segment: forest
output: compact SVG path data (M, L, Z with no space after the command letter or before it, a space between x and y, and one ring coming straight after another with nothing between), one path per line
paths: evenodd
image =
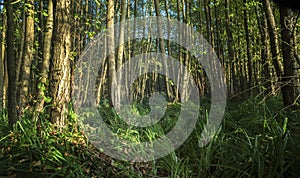
M300 177L300 55L300 9L296 1L266 0L151 0L1 0L0 6L0 177L197 177Z

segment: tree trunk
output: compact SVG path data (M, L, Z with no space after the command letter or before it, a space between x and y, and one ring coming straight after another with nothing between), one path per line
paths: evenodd
M24 53L22 61L21 69L20 74L20 86L19 91L20 95L19 102L20 112L19 110L20 117L24 111L24 109L29 108L28 103L30 99L29 89L30 83L31 66L33 58L34 42L34 1L32 0L28 0L24 2L26 3L25 15L25 23L26 23L25 27L24 48Z
M181 95L183 99L187 100L188 98L189 93L188 92L189 86L189 82L190 82L188 78L189 74L190 67L190 55L188 51L185 51L184 54L184 67L186 67L182 70L183 74L182 91ZM188 25L190 25L190 21L189 6L190 5L188 1L182 3L186 7L182 9L183 17L184 22ZM192 32L186 29L183 29L183 38L184 44L189 44L190 42L190 33Z
M8 120L10 125L12 125L17 122L18 118L17 117L17 111L16 90L16 58L14 48L15 32L14 11L14 5L11 3L15 0L7 0L6 2L5 0L7 7L7 33L6 37L7 47L6 49L7 53L7 58L8 78Z
M282 72L282 65L280 61L280 57L278 37L276 27L275 19L271 8L270 1L268 0L263 0L263 6L266 13L267 20L269 28L270 43L271 47L272 59L274 67L275 67L276 75L277 76L279 81L281 80Z
M22 16L23 22L21 23L22 25L22 29L20 29L21 27L16 26L16 30L20 31L20 40L16 38L16 39L14 40L19 42L15 42L15 44L14 45L17 52L16 55L16 91L16 97L19 98L20 98L20 94L21 90L20 88L21 83L20 82L22 62L23 60L25 40L26 26L26 12L24 11L22 12ZM18 46L18 48L15 47ZM19 100L16 101L19 102Z
M163 37L163 29L161 28L160 21L161 16L160 13L160 5L158 0L154 0L155 10L157 18L157 25L159 36ZM159 38L159 48L161 53L165 55L163 55L162 56L163 64L162 64L166 73L168 70L168 62L166 60L165 56L166 53L164 39ZM166 97L168 100L171 99L171 95L169 81L167 74L166 76L164 76L165 81L164 82L165 88L162 90L165 91ZM160 81L159 83L161 83Z
M250 37L249 33L248 20L248 16L246 8L248 7L246 5L247 1L245 0L243 1L244 5L244 26L246 37L246 41L247 61L248 77L248 87L250 90L250 96L252 96L252 89L251 89L253 85L253 81L252 68L253 64L252 63L252 57L250 49L251 47Z
M44 37L43 52L43 58L42 63L40 66L41 68L39 69L40 75L38 86L38 90L37 101L35 106L35 110L40 113L43 109L44 104L45 100L45 94L47 86L48 72L50 64L51 52L52 39L53 27L53 2L52 0L48 0L48 15L46 25L45 33Z
M108 90L109 102L110 106L113 106L113 103L115 103L114 99L116 98L115 93L112 93L112 88L114 81L114 77L116 73L115 66L116 65L115 58L115 53L114 32L114 26L113 28L114 22L114 1L112 0L108 0L107 9L107 28L109 28L108 32L107 33L107 48L109 53L110 51L110 54L108 54L108 64L109 68L108 73Z
M295 65L293 41L293 19L291 10L286 7L280 7L280 21L281 27L282 45L282 50L284 69L284 75L282 81L283 83L282 92L284 104L286 106L293 106L296 102L296 97L295 84L296 80L295 78L297 74L297 73Z
M121 11L119 35L118 53L117 54L117 69L120 69L122 65L123 60L124 46L124 26L126 15L126 11L127 7L126 0L121 0ZM117 87L115 104L115 108L120 109L121 91L121 85L119 84L115 87ZM122 75L119 71L117 78L118 81L120 82L122 79Z
M274 91L274 88L271 76L270 67L269 54L268 37L267 39L268 34L267 27L267 21L265 18L265 14L263 13L258 13L260 12L258 6L256 6L256 15L258 23L259 33L260 31L261 52L260 50L261 55L263 75L264 78L263 78L262 82L265 89L264 93L267 94L269 94Z
M213 35L212 30L213 32L212 27L213 29L212 24L211 13L211 9L209 5L210 5L210 1L209 0L205 0L204 8L205 12L205 20L207 24L206 26L207 40L212 47L214 47L214 42Z
M43 32L45 31L43 31L45 27L44 26L44 2L43 0L39 0L39 27L42 30L38 30L38 52L39 52L38 54L39 58L42 58L43 42L44 38L43 40ZM40 62L40 59L39 60Z
M5 96L4 91L5 72L5 44L6 32L6 28L7 28L5 24L6 24L6 16L3 12L2 17L2 25L3 23L2 33L0 39L1 43L0 52L1 57L0 64L0 111L1 113L4 107L5 99L4 101Z
M50 73L50 84L49 89L52 100L52 105L50 113L51 121L59 127L63 127L66 121L69 107L70 97L70 81L71 77L70 68L70 60L71 38L71 28L70 21L71 15L70 11L71 5L71 0L59 0L61 1L56 1L54 15L54 27L53 50L53 58L51 62Z
M183 69L182 64L178 70L179 75L177 76L177 80L175 92L175 100L179 100L180 98L180 77L182 74ZM180 0L176 0L177 19L178 22L181 22L181 9ZM183 63L183 48L180 47L178 53L178 58L181 63ZM183 37L181 33L176 34L178 35L178 41L182 41L181 40ZM180 32L184 29L181 29L181 27L179 23L178 24L178 31Z
M235 88L236 86L235 65L234 67L235 59L234 48L233 50L234 43L233 34L231 28L232 30L232 20L229 15L229 7L228 0L225 0L226 16L226 32L228 37L228 41L227 45L228 49L228 57L230 68L230 88L231 95L234 95L236 90Z

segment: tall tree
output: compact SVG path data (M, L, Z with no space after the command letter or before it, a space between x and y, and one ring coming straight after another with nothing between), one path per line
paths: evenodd
M294 57L293 30L293 17L291 9L284 7L280 6L280 19L281 29L282 43L281 48L282 46L282 52L284 68L284 72L283 79L282 78L283 85L282 89L283 99L285 106L291 106L295 104L297 95L296 94L296 87L295 85L297 73L295 63L296 62Z
M280 81L283 71L282 66L279 56L280 58L279 46L277 29L276 28L276 24L274 15L272 10L271 5L269 0L263 0L263 6L266 13L267 21L268 23L271 49L272 57L272 61L276 71L276 75L279 79Z
M180 22L183 20L181 18L185 15L182 12L183 5L180 0L176 0L176 5L177 17L177 21ZM180 76L181 77L183 73L183 64L182 66L181 64L180 69L178 69L179 74L177 78L177 81L176 86L179 87L180 85L181 80ZM179 48L178 51L178 60L182 63L183 63L184 57L183 52L184 54L184 50L183 48ZM175 91L175 99L178 100L179 100L181 94L179 90L179 88L178 87ZM178 41L182 41L184 37L184 34L182 33L178 33ZM177 27L179 32L183 32L184 31L183 27L182 29L179 22Z
M206 28L207 40L213 48L214 46L213 29L212 20L211 13L210 2L209 0L205 0L204 4L205 18L206 24L207 22Z
M5 96L4 91L5 71L5 47L6 29L6 14L1 11L1 19L2 27L1 31L2 33L0 37L1 46L0 47L0 88L0 113L4 107L4 98Z
M159 36L163 37L163 29L161 27L161 23L160 5L158 0L154 0L155 10L157 18L157 25ZM171 97L170 87L169 83L168 76L165 76L164 79L164 84L162 84L162 86L165 85L165 88L163 89L166 93L166 98L169 100ZM159 38L159 49L162 54L167 54L166 53L164 39ZM166 58L165 55L162 56L164 70L167 72L168 70L168 62L166 62ZM161 82L158 83L161 84Z
M124 43L124 34L125 36L124 28L125 24L126 12L127 7L126 0L121 0L121 15L120 20L119 35L119 40L117 56L117 69L120 69L123 61L124 46L126 46L122 43ZM116 103L115 107L118 108L120 108L121 92L121 86L119 85L117 85L116 94ZM119 81L121 81L122 77L122 75L119 71L117 77L118 82Z
M107 7L107 28L110 28L107 33L107 48L110 53L109 55L108 53L108 64L109 68L108 73L108 93L110 105L112 106L115 101L112 100L117 98L116 97L112 91L113 82L116 82L114 77L116 72L115 67L116 63L115 59L115 55L114 48L115 50L114 37L114 0L108 0Z
M70 67L71 47L71 26L70 22L71 18L71 0L62 0L58 1L55 1L54 5L55 9L54 18L54 26L53 49L53 57L51 62L50 71L50 83L49 87L50 95L52 99L52 105L50 113L51 119L53 123L60 127L64 126L68 114L71 91L70 83L71 77Z
M30 77L32 60L33 60L34 36L34 0L26 0L25 3L25 26L24 47L24 52L21 66L20 77L19 76L20 80L19 97L20 96L19 101L20 113L19 111L20 116L28 103L30 97L29 94Z
M15 0L6 0L5 3L6 3L7 11L7 32L6 39L7 45L6 49L7 53L7 59L8 79L8 114L9 124L12 125L18 120L17 115L17 110L16 89L16 59L14 47L15 36L15 32L14 11L14 6L13 1Z
M38 90L37 101L35 107L35 108L37 112L41 112L43 108L45 100L45 94L47 86L48 75L49 65L50 67L51 50L53 31L53 2L52 0L48 0L48 14L45 31L43 45L43 58L42 63L39 70L40 74L38 84Z
M247 6L247 1L245 0L243 0L244 6L244 26L246 37L246 43L247 59L248 76L248 88L251 88L253 84L252 67L252 57L250 49L251 49L250 34L249 35L248 19ZM252 91L251 94L252 96Z
M233 45L234 45L232 27L232 19L229 15L229 4L228 0L225 0L225 9L226 9L225 13L226 19L226 32L228 36L228 43L227 43L229 63L230 73L230 90L232 95L235 94L236 89L235 84L236 86L235 66L235 57Z
M188 90L189 84L188 75L191 65L190 56L188 52L186 50L184 53L184 64L185 68L182 70L183 74L182 91L184 93L181 93L182 98L187 98L188 96ZM186 24L190 25L190 9L189 7L190 5L188 1L183 1L183 6L185 6L186 7L182 9L183 19ZM190 39L189 37L191 32L187 29L183 29L183 40L185 44L189 44L190 43Z
M265 93L268 94L269 94L274 91L272 90L274 89L272 80L271 79L270 67L269 54L270 49L269 51L268 39L267 22L265 14L259 10L259 6L257 5L255 9L256 11L256 15L258 23L258 26L260 34L261 50L261 56L263 71L264 80L263 81L263 85L266 89Z

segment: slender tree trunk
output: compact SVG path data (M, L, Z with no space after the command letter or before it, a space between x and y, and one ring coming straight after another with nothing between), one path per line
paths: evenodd
M41 73L40 69L42 68L43 58L43 45L44 41L43 37L45 32L46 32L45 25L44 27L45 23L44 16L45 18L44 4L44 0L38 0L38 11L37 15L39 20L37 28L38 30L35 31L37 37L36 41L39 43L35 44L35 56L32 64L31 79L31 91L30 91L32 94L34 99L36 99L38 97L39 89L38 87L40 78L42 76L38 75ZM34 101L34 106L33 106L35 109L36 102L37 100Z
M44 57L42 56L43 44L43 32L45 31L43 31L45 27L44 26L44 2L43 0L39 0L39 26L40 30L38 32L38 43L39 43L38 50L39 54L38 52L39 59L40 58ZM39 61L41 61L40 59ZM49 14L48 15L49 17Z
M128 41L126 48L127 46L127 51L125 48L124 55L124 60L125 58L128 62L128 64L129 68L130 68L132 64L131 64L130 60L131 60L132 49L132 45L134 42L135 41L130 42L131 38L130 35L127 35L127 39L129 42ZM124 77L125 79L125 92L127 93L129 92L128 83L129 79L128 81L129 76L128 72L126 72ZM131 18L130 13L131 15L131 10L130 12L131 6L129 5L127 5L127 18ZM128 26L128 29L129 33L133 33L131 31L135 29L131 29L132 28ZM133 27L135 28L135 26Z
M116 92L112 93L112 85L117 81L114 81L114 77L116 73L115 66L116 65L115 58L115 53L114 32L114 26L113 28L114 22L114 1L112 0L108 0L107 9L107 28L110 28L107 34L107 48L110 53L109 55L108 53L108 64L109 68L108 73L108 90L109 102L112 107L114 102L115 103L114 99L116 98L115 93Z
M214 42L212 30L212 25L211 12L210 5L209 7L210 2L209 0L205 0L204 8L205 12L205 17L207 25L206 26L207 40L210 44L213 48L214 46Z
M246 88L246 83L247 79L246 74L246 69L245 65L246 63L242 57L241 52L240 50L237 50L236 57L237 60L238 58L237 64L235 64L236 70L238 74L237 73L239 80L239 85L238 83L239 89L238 93L239 92L244 91ZM240 46L241 46L241 39L239 36L237 39L237 47Z
M160 11L160 5L158 0L154 0L156 16L157 16L157 25L159 36L163 36L163 29L161 28L160 19L161 18ZM164 39L159 39L159 48L161 53L165 55L162 56L163 58L163 65L164 69L168 74L168 62L166 60L165 56L166 53ZM164 83L165 87L164 89L166 93L166 97L168 100L171 99L170 88L168 76L164 76L165 80Z
M7 59L8 79L8 114L9 124L12 125L17 122L18 118L17 115L17 111L16 90L16 58L14 49L15 33L14 11L14 5L12 4L13 0L6 0L7 14L7 32L6 39L7 45L6 49L7 53Z
M124 29L127 5L126 2L126 0L121 0L121 15L120 20L119 37L118 51L117 56L117 70L121 68L123 62L124 44ZM115 87L117 87L116 96L116 103L115 108L120 108L121 92L121 85L119 84ZM122 74L119 72L118 71L117 80L120 82L122 79Z
M134 5L133 9L134 7L134 11L133 14L134 12L134 17L137 17L138 6L137 8L138 4L138 0L134 0ZM134 39L131 46L132 46L131 52L131 56L134 56L135 52L135 41ZM135 21L134 20L133 31L133 35L135 38L136 30L136 25L137 25ZM130 18L130 13L128 10L129 16Z
M248 16L246 8L247 7L246 5L247 1L245 0L243 1L244 5L244 26L246 37L246 41L247 61L248 77L248 88L251 88L253 85L253 79L252 68L253 64L252 63L252 57L250 48L251 48L250 36L249 32L248 21ZM252 96L252 88L250 91L250 96Z
M274 86L273 88L273 83L271 77L269 56L269 49L268 40L267 35L268 37L267 25L267 21L265 18L265 14L263 13L258 13L260 12L258 8L258 6L256 6L256 13L260 35L261 49L261 56L262 64L263 76L264 78L262 82L263 82L263 86L267 89L263 92L266 94L273 92Z
M205 73L202 66L199 65L199 70L200 70L198 74L199 81L198 83L200 95L203 96L205 93L205 88L206 80ZM205 2L201 0L198 0L198 5L199 3L198 7L201 8L202 8L203 4L205 4ZM203 21L201 20L199 24L199 30L201 31L203 27ZM202 11L200 11L199 14L199 19L202 19L203 18Z
M182 93L181 93L182 98L187 99L188 97L189 81L188 76L189 70L191 66L190 65L190 55L186 50L184 53L184 67L183 72ZM188 1L183 1L183 6L184 4L185 8L183 8L183 12L182 13L184 14L183 19L186 24L190 25L189 4L190 5ZM187 29L183 29L183 40L185 44L189 44L190 42L190 41L189 37L191 32Z
M175 100L179 100L180 96L180 86L181 80L180 82L181 78L180 77L183 72L181 71L183 71L183 67L180 67L179 72L178 70L179 75L177 77L177 81L176 85L177 89L175 91ZM181 22L181 11L180 0L176 0L177 19L178 22ZM180 62L183 63L183 51L181 47L180 46L178 53L178 57ZM183 37L181 33L176 34L178 35L178 41L182 41L181 40ZM179 23L178 25L178 30L180 33L183 29L182 30Z
M227 44L228 50L228 55L230 66L231 71L230 74L231 78L230 76L231 81L230 84L231 89L230 90L232 95L234 95L236 92L235 86L236 88L236 83L235 66L234 67L235 60L235 56L233 47L234 45L232 29L232 20L229 15L229 7L228 0L225 0L226 16L226 32L228 36L228 46Z
M293 33L293 18L291 9L290 9L286 7L280 7L280 21L281 27L282 45L282 51L284 67L284 75L282 81L283 83L282 92L284 104L286 106L292 106L297 103L296 102L296 89L295 85L297 73L296 69L294 56Z
M31 97L29 93L30 82L31 66L33 58L34 42L34 1L32 0L28 0L24 2L26 3L25 15L25 21L26 25L25 29L24 52L21 68L20 75L20 86L19 90L20 95L19 102L20 111L19 113L21 116L24 110L24 109L29 108L28 103Z
M50 84L49 89L52 100L52 105L50 113L51 121L59 127L63 127L66 121L69 108L70 96L70 81L71 77L70 66L70 60L71 38L71 27L70 23L71 13L70 11L71 7L71 0L59 0L61 1L56 1L54 15L54 24L53 57L51 62L50 73Z
M216 37L216 43L215 41L216 47L216 53L219 58L220 59L224 59L220 57L222 57L221 49L222 51L221 47L222 48L220 35L221 35L220 33L222 32L221 25L221 19L219 15L219 9L217 5L215 5L214 8L214 16L215 16L214 18L216 22L214 23L216 24L214 32ZM224 65L224 60L219 61Z
M6 29L6 16L3 12L2 17L2 24L3 24L1 37L0 41L1 41L0 53L1 57L0 64L0 113L3 110L5 101L4 99L5 93L4 95L5 88L4 90L5 72L5 47Z
M52 0L48 0L48 14L44 38L43 51L43 58L41 66L40 70L39 68L40 76L38 86L38 90L37 101L35 106L35 110L38 112L42 112L45 101L45 96L47 85L48 76L48 72L50 64L51 52L52 39L53 27L53 2Z
M173 102L174 101L177 101L178 99L176 95L176 92L173 91L176 90L175 85L173 83L175 81L172 81L172 84L169 82L170 85L169 90L170 88L170 92L169 92L172 97ZM167 46L167 50L168 48L167 52L169 56L172 56L171 39L171 32L168 30L168 35ZM169 7L169 3L171 3L172 2L164 1L166 17L167 17L169 21L170 20ZM172 75L173 74L172 78L174 79L176 79L174 78L178 76L175 76L175 72L173 72L179 69L175 69L174 66L173 60L170 60L169 63L170 64L169 67L171 71ZM171 26L169 22L168 23L168 29L169 29L171 29Z
M276 24L274 16L272 10L271 5L269 0L263 0L263 6L266 13L267 20L269 28L269 32L271 49L273 65L274 65L276 72L276 76L277 76L279 81L281 80L282 72L283 74L282 65L280 61L279 54L280 56L279 47L278 36L276 28Z
M20 94L21 90L20 89L21 85L20 80L21 74L22 60L23 62L25 40L26 26L26 13L24 10L22 13L22 19L24 19L21 24L22 24L22 29L20 29L21 27L16 27L17 30L20 31L20 39L18 43L16 43L15 44L15 49L17 45L18 46L20 47L18 49L17 47L16 60L16 93L17 91L16 97L19 98L20 98ZM20 44L18 45L16 44ZM17 42L17 39L16 40ZM18 103L18 100L17 101Z

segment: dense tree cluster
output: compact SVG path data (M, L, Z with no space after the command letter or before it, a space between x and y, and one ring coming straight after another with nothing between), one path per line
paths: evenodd
M61 126L65 125L66 119L70 105L72 93L74 92L73 79L75 64L87 44L99 33L116 22L135 17L148 16L163 16L176 19L192 26L206 38L217 54L225 70L230 99L242 99L262 94L266 96L281 94L286 107L296 106L299 101L299 42L299 13L287 7L296 7L293 1L277 1L280 7L268 0L245 0L241 1L233 0L222 1L218 0L180 1L143 1L131 0L114 1L64 0L57 1L49 0L23 0L19 1L7 0L1 5L1 53L0 80L1 92L0 96L1 108L8 108L9 123L13 124L27 112L34 112L34 119L38 118L39 113L47 113L51 121ZM193 74L199 90L202 95L209 94L209 83L204 71L195 61L194 56L167 40L157 39L145 39L141 40L132 40L118 47L116 52L109 55L102 71L105 77L97 80L97 96L98 100L110 93L113 76L116 69L131 58L140 53L159 52L173 56L186 65ZM168 79L155 74L147 74L134 84L134 98L140 100L159 88L164 90L168 98L172 100L178 100L179 94L174 84ZM119 37L111 30L105 43L109 48L114 49L114 39L124 40L124 35L121 31ZM189 82L184 82L184 87L188 87ZM186 33L178 38L185 38ZM115 99L120 100L119 95Z

